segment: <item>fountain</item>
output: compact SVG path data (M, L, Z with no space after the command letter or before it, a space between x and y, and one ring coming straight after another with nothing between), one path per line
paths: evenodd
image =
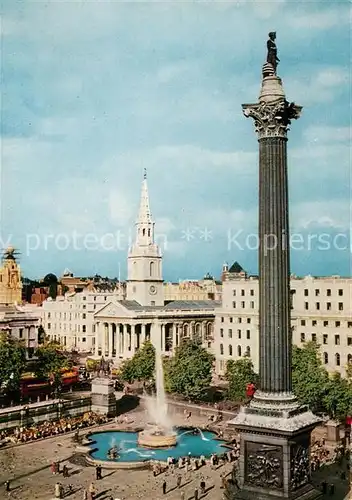
M168 407L166 399L164 384L164 375L162 359L161 345L157 341L157 346L155 352L155 366L156 388L156 398L147 398L147 409L151 422L146 429L138 433L138 445L145 448L169 448L177 445L177 434L174 430L171 422L168 416Z

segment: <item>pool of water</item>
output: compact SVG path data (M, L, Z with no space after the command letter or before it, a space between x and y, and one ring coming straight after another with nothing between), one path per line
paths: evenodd
M91 448L98 448L90 453L93 458L99 460L115 461L122 462L132 462L150 460L156 460L165 461L171 456L177 459L189 455L196 457L203 455L208 458L212 453L222 454L225 450L223 441L217 439L216 434L208 431L202 431L196 435L192 434L192 430L179 428L177 431L177 446L171 448L161 449L150 449L139 447L137 443L137 439L138 433L132 432L109 431L94 433L90 435L89 439L93 441ZM118 447L119 458L115 460L111 460L107 458L108 450L115 445Z

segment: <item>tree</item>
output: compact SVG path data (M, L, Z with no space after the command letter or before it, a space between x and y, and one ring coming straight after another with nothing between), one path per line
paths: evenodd
M327 412L332 418L344 421L348 415L351 415L352 411L352 385L348 380L341 377L340 373L335 373L330 376L328 383L326 385L326 393L323 399L324 406Z
M13 338L6 332L0 332L0 388L8 392L18 390L21 376L25 369L26 365L26 349L23 343Z
M214 357L204 348L197 342L190 340L184 340L181 345L176 348L175 354L165 366L165 385L168 391L180 394L192 400L202 400L206 395L211 383L212 375L212 368Z
M56 299L58 286L58 281L57 277L54 274L50 273L44 277L43 282L45 285L49 287L49 296L54 299Z
M235 361L233 360L228 360L226 368L226 378L229 383L228 392L230 399L236 402L243 403L246 399L246 388L247 384L252 382L256 385L258 382L259 376L255 373L252 361L249 357L246 356L242 358Z
M136 380L141 381L141 380L145 381L153 378L155 367L155 350L151 342L145 342L141 348L135 354L130 360L127 360L123 363L121 371L121 378L126 381L130 383Z
M55 389L58 389L61 383L61 370L68 367L68 360L66 356L61 352L60 348L60 344L53 342L48 342L40 346L36 351L37 361L36 372L37 376L49 379L51 377L53 377L53 385Z
M324 411L323 403L326 392L329 377L327 372L322 365L319 350L319 346L314 342L307 342L302 349L293 345L292 360L292 376L293 392L301 403L308 405L313 412Z

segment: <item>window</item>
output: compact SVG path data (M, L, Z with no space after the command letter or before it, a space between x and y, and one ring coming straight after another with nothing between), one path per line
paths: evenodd
M249 339L250 339L250 330L247 330L246 333L246 338Z
M340 321L335 321L335 327L340 327L340 323L341 325Z
M84 312L82 315L82 319L86 319L86 315Z
M237 348L237 353L239 357L242 355L242 350L240 344Z
M220 344L220 355L223 355L224 351L223 344Z
M327 302L326 304L327 310L331 310L331 302Z
M319 296L320 294L320 290L319 289L315 289L315 296Z
M220 331L220 336L223 337L224 336L223 333L223 328L221 328Z
M23 328L20 328L19 331L19 338L23 338Z
M312 326L316 326L317 325L317 321L316 320L312 320Z
M47 318L50 319L51 315L51 314L52 313L48 312Z
M245 291L243 288L241 291L241 296L245 296Z
M343 296L343 289L339 289L338 292L338 294L339 296Z
M340 345L340 337L339 335L335 335L335 345Z
M95 333L95 326L93 323L92 328L92 333Z
M82 328L82 332L85 333L86 333L86 325L83 325Z
M250 304L250 308L254 309L254 301L251 301Z
M352 354L348 354L347 358L347 362L348 364L352 363Z
M251 353L251 350L249 346L247 346L246 349L246 356L250 357Z
M247 318L247 324L250 324L251 322L251 318Z
M224 317L221 317L221 321L223 324L224 321Z
M229 356L232 356L233 353L232 350L233 352L232 345L229 345L228 348L229 352Z
M86 337L82 337L82 342L86 342Z
M94 296L94 301L96 301L96 296Z
M243 300L241 303L241 307L244 308L245 308L245 303Z
M234 289L233 292L233 296L236 296L236 289Z
M241 339L241 330L239 330L241 329L237 330L238 335L238 339Z
M236 302L235 301L232 303L234 309L235 307L236 309Z
M86 309L86 305L85 304L81 307L84 309Z
M250 291L250 295L253 296L254 296L254 291L252 288Z
M155 301L151 301L151 306L155 306Z
M335 355L335 364L338 366L340 366L340 355L341 354L337 353Z
M311 337L313 342L316 342L317 338L317 335L314 333L312 333Z
M328 353L324 352L323 355L324 364L328 364Z
M318 302L316 302L316 310L320 310L320 303Z
M352 346L352 337L348 337L347 340L347 344L348 346Z
M304 289L304 296L308 296L309 292L308 293L308 289Z
M154 276L155 267L155 263L153 261L151 262L150 263L150 275L151 277Z
M229 328L228 333L229 338L232 338L232 329L230 329Z
M327 296L331 296L331 289L327 289Z
M301 342L305 342L305 333L301 333L300 338L301 338Z
M329 335L325 334L323 336L323 344L325 344L325 346L328 342L328 336Z
M352 328L352 321L348 321L347 326L349 327L347 328Z
M306 325L306 321L305 320L301 320L301 326L305 326Z
M238 319L238 323L242 323L242 319L240 316Z
M47 327L50 331L51 327L51 323L48 323Z
M308 310L308 302L303 303L305 304L305 309Z
M329 324L327 320L326 319L323 323L324 328L325 327L328 327Z
M340 302L339 301L338 306L339 311L343 311L343 304L344 303Z
M229 319L230 324L231 323L233 323L233 319L231 316Z

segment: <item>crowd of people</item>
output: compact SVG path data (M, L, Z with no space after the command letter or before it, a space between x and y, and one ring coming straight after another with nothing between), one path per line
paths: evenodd
M18 427L13 430L3 431L0 434L0 440L4 443L12 443L17 444L37 440L42 438L55 436L76 430L76 437L79 430L96 425L107 423L108 421L107 417L92 412L88 412L83 415L75 417L66 417L62 418L57 421L46 421L40 424L29 426L31 427Z

